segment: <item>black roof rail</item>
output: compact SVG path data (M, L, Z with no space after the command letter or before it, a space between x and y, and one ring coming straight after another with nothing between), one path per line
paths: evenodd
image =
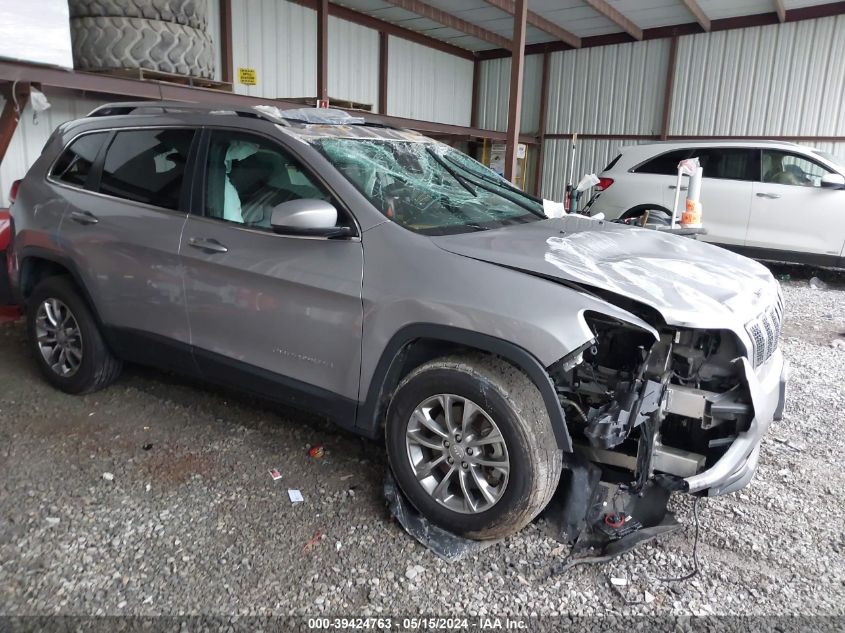
M136 102L118 102L106 104L99 106L90 112L87 117L117 116L133 114L155 114L184 112L188 111L221 114L230 114L243 117L264 119L275 122L272 118L252 108L232 107L172 101L140 101Z

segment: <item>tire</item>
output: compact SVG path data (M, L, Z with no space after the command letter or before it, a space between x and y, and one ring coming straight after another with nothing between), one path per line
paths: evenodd
M389 462L399 486L416 509L438 526L467 538L492 539L510 535L520 530L545 508L557 487L562 467L562 454L557 445L545 405L538 389L525 374L505 361L483 356L443 358L429 362L415 369L400 383L389 405L385 432ZM472 418L474 429L483 424L489 428L460 438L460 449L451 441L449 449L431 450L415 443L417 438L426 433L425 442L444 439L419 425L416 409L439 394L451 394L454 418L463 417L464 399L481 408ZM502 471L463 464L480 459L488 463L507 461L510 472L504 481ZM472 481L475 476L472 471L481 475L481 481L496 500L491 502ZM453 471L445 487L447 499L433 497L447 472ZM443 407L436 404L428 412L443 424ZM423 479L416 474L427 470L426 465L441 460L430 476ZM471 453L473 444L485 437L484 454ZM500 432L505 449L490 441L496 430ZM467 497L466 489L475 503L461 502ZM451 466L445 463L448 454L453 460ZM490 431L489 420L498 428Z
M205 0L69 0L70 18L97 17L115 17L142 18L177 23L205 31L208 25L207 4Z
M637 217L641 217L645 211L649 211L649 216L647 225L651 225L666 226L671 224L671 212L663 206L654 204L646 204L634 207L628 210L621 215L619 220L625 220Z
M209 37L205 32L188 26L162 21L137 18L91 17L71 19L72 46L75 65L78 69L98 70L112 68L139 68L212 79L214 74L214 63L213 48Z
M90 309L69 277L53 276L41 281L28 299L26 319L29 342L40 370L48 382L55 387L67 393L74 394L90 393L104 388L116 380L122 368L122 362L113 356L104 341ZM49 301L58 302L67 309L78 328L81 359L76 370L68 375L61 374L48 363L39 344L38 337L45 322L41 317L41 306ZM65 320L66 327L73 329L70 321ZM69 352L65 358L71 357ZM72 336L67 339L76 339Z

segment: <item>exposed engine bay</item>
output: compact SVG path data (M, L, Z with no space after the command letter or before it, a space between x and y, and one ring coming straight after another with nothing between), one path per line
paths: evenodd
M556 510L550 508L550 517L558 516L559 536L592 545L617 541L642 530L664 530L676 525L673 518L666 518L666 505L672 491L688 491L685 478L694 476L716 463L741 433L747 430L754 415L751 397L738 360L743 353L733 332L663 327L656 342L651 333L603 315L589 313L585 316L595 338L552 368L552 377L572 436L574 452L569 479L560 486Z
M594 341L560 363L553 376L577 452L601 465L611 479L630 480L634 491L641 489L649 478L660 477L666 482L691 476L718 460L739 433L747 429L753 414L751 400L735 361L741 354L734 336L731 332L664 328L657 343L648 333L607 317L593 315L588 320L595 335ZM680 482L671 488L684 489Z

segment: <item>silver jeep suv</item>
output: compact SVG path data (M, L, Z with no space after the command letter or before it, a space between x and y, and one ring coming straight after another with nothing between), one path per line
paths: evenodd
M366 437L384 436L390 465L403 492L421 514L450 531L473 538L498 538L522 528L548 504L564 473L591 464L606 479L699 494L720 495L746 486L755 471L762 436L783 408L786 368L777 342L784 310L778 284L763 265L697 241L582 217L545 218L541 201L527 195L464 154L420 135L329 110L228 109L162 102L109 104L57 129L19 188L12 212L13 238L8 264L15 295L26 310L29 338L38 364L48 382L71 394L104 388L118 378L123 360L172 369L315 411Z

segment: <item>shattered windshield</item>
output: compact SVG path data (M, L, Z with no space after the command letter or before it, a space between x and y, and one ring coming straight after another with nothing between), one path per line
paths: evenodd
M389 219L413 231L430 235L440 235L490 229L544 219L542 205L467 156L443 144L377 139L319 138L312 141L315 147Z

